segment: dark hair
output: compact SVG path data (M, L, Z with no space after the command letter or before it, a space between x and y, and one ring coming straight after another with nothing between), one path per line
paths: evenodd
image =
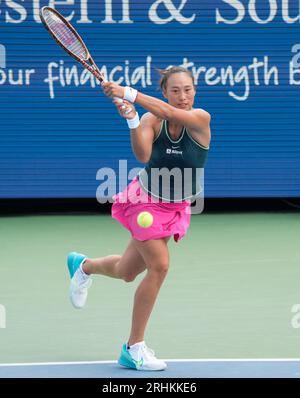
M158 69L161 76L159 83L161 89L164 90L165 90L167 86L167 82L169 78L172 74L179 73L184 73L189 74L187 75L191 77L193 84L193 86L195 86L194 79L192 72L187 69L183 67L177 66L173 66L167 69L163 70Z

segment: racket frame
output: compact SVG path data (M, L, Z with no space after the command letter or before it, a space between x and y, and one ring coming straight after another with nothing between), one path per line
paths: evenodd
M94 61L83 40L71 23L66 20L66 18L61 15L57 10L49 6L45 6L40 9L40 17L41 21L45 27L52 37L60 47L64 49L69 55L77 61L85 68L91 72L99 81L101 83L106 81L103 74L102 74ZM52 31L46 21L43 14L47 10L55 14L70 30L74 34L81 44L86 54L86 60L84 60L69 50L58 38ZM120 104L124 104L123 100L120 98L114 97ZM132 108L130 107L126 110L125 115L131 112Z
M76 30L58 11L51 7L46 6L41 8L40 13L40 18L43 24L47 30L60 47L61 47L72 57L80 63L94 75L101 83L105 81L103 74L102 74L94 61L83 40ZM55 14L71 31L76 37L79 41L84 49L87 57L85 61L79 57L68 49L58 38L52 31L48 25L43 15L45 9Z

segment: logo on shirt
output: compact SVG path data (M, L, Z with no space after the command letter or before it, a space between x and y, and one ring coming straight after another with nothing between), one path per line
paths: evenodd
M167 148L166 150L166 154L169 154L182 155L183 151L179 151L175 149L173 149Z

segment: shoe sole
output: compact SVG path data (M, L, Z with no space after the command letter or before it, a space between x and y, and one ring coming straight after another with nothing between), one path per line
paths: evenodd
M149 369L137 368L133 362L129 361L126 357L122 356L120 356L120 357L118 360L118 364L122 366L127 368L136 370L141 371L162 371L166 369L167 365L166 365L163 367L155 369Z
M137 370L136 366L131 362L130 362L125 358L121 358L123 357L119 358L118 363L120 365L124 367Z

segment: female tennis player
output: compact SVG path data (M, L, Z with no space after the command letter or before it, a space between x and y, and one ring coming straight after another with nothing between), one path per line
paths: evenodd
M133 281L137 275L146 270L145 276L139 285L135 293L131 332L128 340L122 347L119 362L123 366L139 370L162 370L166 368L166 363L156 358L154 353L144 342L145 329L160 289L168 271L169 265L168 241L173 236L176 242L184 236L189 226L191 201L199 194L195 173L189 174L190 178L186 178L185 169L203 169L206 160L210 142L210 114L204 110L193 108L196 91L192 74L182 67L173 67L161 72L160 86L168 103L156 98L144 94L132 88L108 82L102 84L104 93L111 98L117 97L124 100L123 104L114 100L121 116L126 119L130 130L132 147L136 158L147 165L124 191L115 196L111 215L130 231L131 237L127 248L123 255L112 255L100 258L91 259L80 253L73 252L68 255L68 265L71 277L70 294L71 301L76 308L83 308L87 298L87 290L91 283L91 274L99 274L121 279L127 282ZM172 170L175 166L182 174L182 180L176 185L175 178L171 178L167 190L161 178L156 181L152 172L156 170ZM139 214L145 211L151 214L149 226L145 228L138 223ZM138 104L148 111L140 120L133 103ZM188 186L187 193L183 186Z

